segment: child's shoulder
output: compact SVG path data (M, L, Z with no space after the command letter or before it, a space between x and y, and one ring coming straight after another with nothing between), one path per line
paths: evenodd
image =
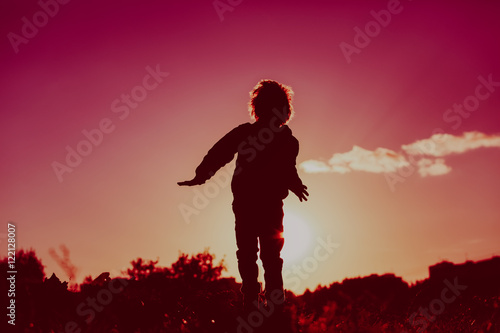
M248 122L241 124L238 126L236 127L239 128L249 128L253 125L249 122Z
M243 132L251 131L251 130L253 127L251 123L247 122L239 125L232 130Z
M250 123L243 123L233 128L227 135L236 136L246 135L246 134L251 132L252 127Z

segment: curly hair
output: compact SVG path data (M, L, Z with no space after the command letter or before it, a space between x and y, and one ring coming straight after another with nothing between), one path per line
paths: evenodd
M294 113L292 104L293 92L290 87L273 80L260 80L250 93L249 110L251 118L257 121L260 119L269 119L272 117L273 113L276 114L281 122L280 125L285 125L290 121Z

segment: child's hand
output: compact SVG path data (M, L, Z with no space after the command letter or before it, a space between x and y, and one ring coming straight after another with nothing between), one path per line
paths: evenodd
M301 202L304 200L307 201L307 197L309 194L307 191L307 186L306 186L302 184L301 185L296 187L297 188L291 188L290 190L298 197Z
M201 180L195 177L191 180L180 182L176 183L180 186L191 186L204 184L206 182L203 180Z

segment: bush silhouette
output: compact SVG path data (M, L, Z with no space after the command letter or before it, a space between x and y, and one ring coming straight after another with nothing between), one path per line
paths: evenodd
M17 278L16 283L16 330L27 332L66 332L67 323L73 323L76 332L220 332L248 332L239 326L244 319L241 314L242 300L239 290L241 286L234 278L224 278L220 276L225 267L223 260L216 264L214 255L207 250L195 255L179 254L179 258L169 267L158 266L159 260L134 259L125 273L127 277L111 278L109 273L105 272L94 278L87 276L78 290L68 290L68 284L53 274L48 279L45 275L44 267L33 250L27 251L20 250L16 259ZM439 315L427 323L428 331L437 332L479 331L488 332L500 332L500 288L497 283L500 272L500 259L494 258L481 262L458 265L450 264L433 266L430 278L410 286L400 278L391 274L352 278L297 295L287 291L286 311L292 327L296 332L424 332L423 326L410 322L411 313L428 306L432 300L440 297L444 279L451 281L458 275L460 283L467 284L468 288ZM0 268L7 272L7 257L0 260ZM3 290L8 290L5 278L1 283ZM257 333L257 327L250 326Z

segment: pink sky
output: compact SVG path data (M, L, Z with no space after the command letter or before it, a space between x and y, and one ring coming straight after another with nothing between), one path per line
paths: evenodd
M16 222L18 248L34 248L46 267L46 273L68 278L49 253L49 249L67 245L72 263L78 268L76 283L107 270L117 276L134 258L159 259L161 265L170 265L180 252L197 253L208 247L228 264L227 276L237 276L230 187L217 188L217 194L186 223L179 207L192 206L196 189L178 187L175 182L190 178L201 159L214 142L238 124L249 121L247 110L248 92L261 78L280 80L294 89L296 117L289 124L301 145L298 160L300 174L311 195L306 204L290 196L285 202L285 212L306 229L310 242L294 260L286 263L288 289L298 291L350 277L391 271L409 281L427 277L427 267L443 259L460 262L500 255L500 178L497 173L500 166L500 86L485 84L483 79L500 83L499 4L492 1L354 1L244 1L219 16L211 1L185 3L176 1L72 1L62 6L33 37L13 47L12 34L22 36L23 16L31 23L42 9L37 2L1 4L0 82L2 102L1 142L2 146L0 220ZM97 129L103 121L108 131L72 171L57 176L52 163L66 164L67 146L74 150L85 137L82 131ZM392 9L391 20L370 33L372 38L347 59L339 45L355 45L355 26L363 30L377 12ZM404 148L420 140L435 140L434 130L448 134L434 150L417 155ZM315 248L328 236L339 246L320 263L314 255ZM298 279L294 269L316 260L319 264ZM475 111L459 113L447 110L465 102ZM331 169L310 174L306 161ZM400 178L392 187L386 179L392 169ZM122 101L124 95L138 96L137 104ZM399 168L407 161L414 171ZM207 192L208 183L196 190ZM166 74L151 76L153 70Z

